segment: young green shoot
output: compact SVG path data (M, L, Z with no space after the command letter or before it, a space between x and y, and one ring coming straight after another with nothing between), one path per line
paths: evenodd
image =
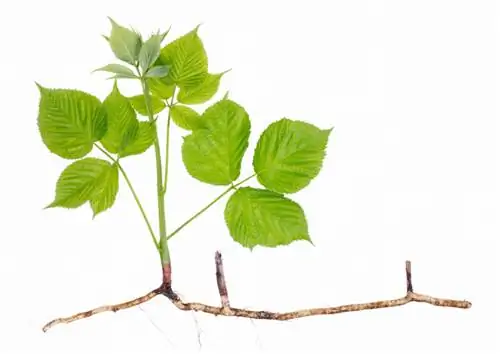
M102 307L50 322L44 330L58 323L67 323L106 311L116 311L138 305L160 294L167 296L179 309L199 311L219 315L282 320L307 316L397 306L413 301L426 302L440 306L468 308L471 303L427 297L408 291L406 297L396 300L332 308L303 310L284 314L230 308L220 254L216 255L217 278L223 306L218 307L196 303L184 303L172 289L172 269L169 240L228 195L223 216L231 239L246 248L283 246L302 241L312 243L304 210L292 197L311 184L322 168L332 130L331 126L321 128L300 119L280 117L263 130L252 153L253 174L245 178L240 177L242 162L248 154L251 120L245 108L230 98L228 92L216 99L222 77L230 70L214 73L209 70L207 54L199 34L199 26L181 36L166 43L170 29L157 32L145 37L133 29L122 26L110 18L111 32L104 37L117 60L93 71L109 73L114 83L108 95L102 99L77 89L48 88L37 83L40 93L38 124L41 140L51 153L70 161L56 182L54 200L46 207L75 209L89 204L94 218L113 207L118 193L121 175L133 196L161 261L162 283L158 288L141 297L121 304ZM187 172L192 178L209 185L227 187L224 191L176 228L169 228L166 198L169 185L169 159L172 149L171 134L183 134L183 144L174 151L181 153L185 171L172 171L181 174ZM155 163L150 172L155 174L158 230L154 230L147 213L121 161L151 152L155 155ZM137 83L137 95L125 96L120 90L121 79ZM166 118L166 134L158 131L157 122ZM244 186L253 177L260 184L259 188ZM105 159L91 156L96 151L104 155ZM202 112L198 105L210 103Z

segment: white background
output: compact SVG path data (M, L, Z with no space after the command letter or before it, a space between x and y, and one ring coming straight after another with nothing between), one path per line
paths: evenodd
M371 1L122 1L18 1L2 3L0 12L1 54L1 118L0 327L0 353L119 353L244 352L427 353L492 353L499 349L498 298L499 177L498 62L500 8L492 1ZM180 312L163 297L124 312L104 314L42 333L41 326L50 319L139 296L160 284L159 261L129 191L123 184L113 209L93 220L88 205L77 210L41 209L52 200L57 176L69 162L49 153L40 140L36 122L39 96L35 81L45 86L85 90L103 99L113 86L104 73L90 74L92 70L113 61L113 55L100 35L109 33L108 16L145 34L172 26L169 41L202 23L200 34L205 44L212 73L233 68L224 78L218 99L229 89L231 98L243 105L252 117L252 142L243 164L242 177L251 172L251 153L260 132L271 122L282 117L305 120L323 128L334 126L323 170L308 188L292 196L305 209L314 246L302 241L280 249L244 249L230 239L222 216L225 203L221 202L171 241L174 287L185 300L218 304L212 255L218 248L223 254L232 305L280 311L399 297L405 293L404 260L413 260L415 291L473 301L471 310L438 308L422 303L397 308L297 320L286 323L254 321ZM189 178L180 159L181 131L174 128L167 228L172 230L223 190ZM123 162L153 218L156 214L153 149L144 155ZM126 94L139 94L139 87L129 84L120 86Z

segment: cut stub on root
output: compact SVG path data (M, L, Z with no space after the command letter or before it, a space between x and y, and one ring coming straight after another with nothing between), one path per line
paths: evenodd
M216 275L216 279L220 297L221 301L221 306L225 308L230 307L228 294L226 282L224 272L221 253L218 250L215 254Z

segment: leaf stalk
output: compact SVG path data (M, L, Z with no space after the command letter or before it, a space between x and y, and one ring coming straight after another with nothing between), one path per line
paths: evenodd
M236 184L232 184L223 192L212 201L205 206L196 213L171 233L167 236L167 240L171 239L174 236L181 231L181 230L192 222L206 211L221 199L227 194L252 178L256 176L256 174L252 174L252 175L244 179Z
M120 163L119 158L115 158L107 152L107 151L97 144L93 145L100 150L104 154L112 161L116 164L120 172L123 176L131 192L138 207L147 226L149 232L157 250L160 251L159 244L150 222L140 200L126 172Z

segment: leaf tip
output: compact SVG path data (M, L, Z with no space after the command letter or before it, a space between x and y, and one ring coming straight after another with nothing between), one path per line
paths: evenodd
M36 82L34 82L37 87L41 93L42 92L47 88L44 87L39 83L35 81Z
M144 40L142 34L141 35L140 31L133 27L131 27L130 30L136 35L138 39L142 46Z
M97 68L91 71L91 74L102 71L105 71L105 67L100 67L98 68Z
M325 129L322 130L322 132L325 136L326 141L328 142L329 139L334 128L333 125L332 127Z
M94 210L94 208L91 209L93 209L92 212L93 210L92 217L92 221L93 221L97 218L95 217L101 213L102 212Z
M168 29L162 34L161 35L162 39L161 37L161 42L163 42L163 41L166 37L170 31L172 27L172 25L170 25Z
M43 208L42 210L45 210L53 208L58 206L56 202L54 201L44 207Z
M113 26L117 25L116 21L115 21L109 16L107 16L108 19L112 25Z
M191 32L192 34L197 35L198 35L199 28L203 25L203 22L200 22Z
M309 236L308 234L307 238L303 239L308 242L314 247L316 247L316 246L312 240Z

